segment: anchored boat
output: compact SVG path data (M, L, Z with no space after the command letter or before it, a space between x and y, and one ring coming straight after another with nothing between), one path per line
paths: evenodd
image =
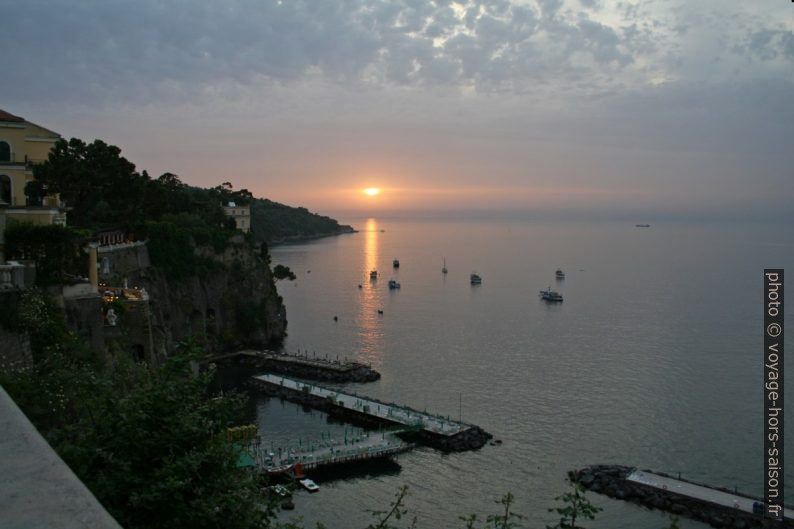
M470 276L470 283L473 285L478 285L482 283L482 278L476 273L472 273Z
M558 302L562 302L563 298L561 294L555 291L551 291L550 287L545 290L540 290L540 296L543 300L547 301Z
M400 283L393 279L390 279L388 283L388 288L391 290L398 289L402 288L401 287Z
M555 276L557 280L565 279L565 274L561 269L557 269L555 273Z
M398 259L395 258L393 261L393 268L398 268L400 267L400 263Z

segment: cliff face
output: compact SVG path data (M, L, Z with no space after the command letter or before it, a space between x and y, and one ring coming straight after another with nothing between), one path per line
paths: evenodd
M165 358L178 342L194 336L208 352L217 352L243 346L262 347L271 346L281 341L286 334L286 310L277 292L271 270L257 254L241 241L232 242L220 256L206 249L207 256L225 265L215 270L176 279L165 275L160 269L148 267L132 272L126 269L129 286L144 288L148 294L148 303L127 303L124 316L117 332L125 336L119 345L124 349L131 348L134 355L155 360ZM113 272L116 264L111 255L107 265ZM137 251L146 251L145 246Z
M197 338L204 344L206 351L218 351L240 346L268 346L281 341L286 333L286 310L277 292L271 270L248 249L241 246L229 249L223 256L227 265L226 269L207 273L201 277L193 276L177 280L165 278L164 274L152 269L146 270L139 279L139 284L148 291L152 342L154 357L161 358L178 342L192 336Z

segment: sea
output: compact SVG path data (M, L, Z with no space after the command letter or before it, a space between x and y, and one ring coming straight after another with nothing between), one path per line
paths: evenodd
M500 510L499 499L508 492L514 496L513 510L524 516L518 527L537 528L558 522L555 498L568 491L566 472L592 464L619 464L653 470L758 496L763 495L763 269L786 268L794 282L794 228L771 223L659 222L640 228L634 222L489 219L428 220L363 218L346 220L359 232L271 248L272 263L289 266L298 278L276 283L287 309L288 331L284 351L370 364L383 375L379 381L338 387L479 425L503 443L449 455L423 446L389 460L315 475L320 493L297 492L296 510L282 513L282 520L300 519L306 528L320 522L330 529L364 528L374 520L370 511L387 510L401 486L408 486L403 523L416 517L418 528L464 528L461 517L475 512L481 519ZM266 443L295 446L326 436L340 439L354 430L324 414L279 399L256 396L250 411ZM670 515L588 492L590 502L603 509L586 528L662 528L670 526ZM794 504L794 473L787 464L785 502ZM539 291L550 288L563 294L563 303L541 301ZM706 528L704 524L682 518L680 528ZM470 273L480 274L483 284L470 285ZM402 288L389 291L387 280L396 279ZM794 330L790 308L784 324ZM565 273L564 281L554 278L557 268ZM793 404L784 411L791 425ZM368 278L371 270L379 271L376 282Z

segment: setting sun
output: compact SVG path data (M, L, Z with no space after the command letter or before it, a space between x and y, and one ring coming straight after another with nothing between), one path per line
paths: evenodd
M365 194L369 196L374 196L379 195L381 191L380 188L372 187L363 190L364 194Z

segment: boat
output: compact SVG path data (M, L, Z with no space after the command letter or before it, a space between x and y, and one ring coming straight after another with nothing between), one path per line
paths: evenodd
M396 280L392 279L388 281L388 287L390 290L399 289L401 288L401 285Z
M472 273L470 276L470 283L473 285L478 285L482 283L482 278L476 273Z
M393 268L398 268L400 267L400 263L398 259L394 259L393 262Z
M442 274L447 274L448 272L448 270L446 266L446 261L444 257L443 261Z
M319 486L311 479L306 478L299 480L300 485L310 492L314 493L320 490Z
M555 291L551 291L550 287L545 290L540 290L540 296L543 300L557 302L562 302L563 298L561 294Z
M636 224L635 227L642 228L649 228L650 226L650 224Z
M372 270L370 273L370 280L376 280L378 277L378 273L376 270Z
M565 275L563 271L561 269L557 269L555 273L555 276L557 280L565 279Z

